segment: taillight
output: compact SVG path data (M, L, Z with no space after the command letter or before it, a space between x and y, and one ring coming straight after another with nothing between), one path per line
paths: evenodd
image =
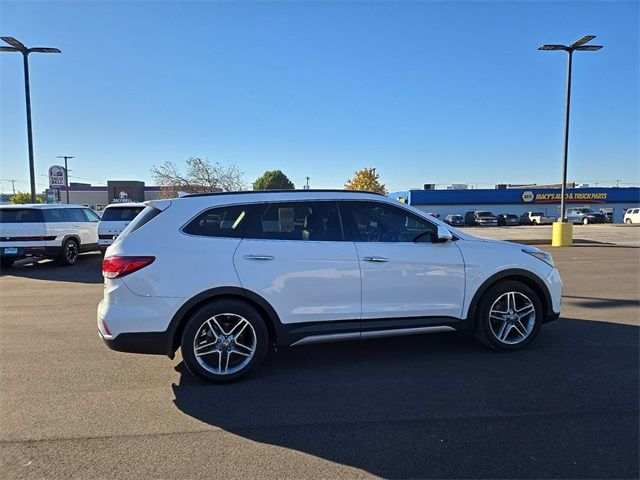
M143 268L151 264L156 258L152 256L114 256L112 257L108 257L103 260L102 271L104 277L110 279L120 278Z

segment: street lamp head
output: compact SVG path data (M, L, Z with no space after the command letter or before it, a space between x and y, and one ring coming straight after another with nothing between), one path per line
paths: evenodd
M43 53L61 53L60 49L55 48L41 47L34 47L36 48L31 48L27 51L30 53L32 52Z
M575 48L576 51L596 51L602 49L600 48L604 48L602 46L592 45L589 45L585 46L580 46Z
M4 42L10 45L16 49L17 50L23 52L27 50L26 46L16 39L12 37L0 37Z
M10 47L0 46L0 52L19 52L21 51L13 47Z
M568 47L564 46L565 45L550 44L546 44L539 47L538 50L568 50Z
M594 35L588 35L583 37L571 44L571 48L574 48L585 44L597 37Z

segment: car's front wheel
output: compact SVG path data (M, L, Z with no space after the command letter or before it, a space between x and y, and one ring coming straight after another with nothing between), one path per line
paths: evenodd
M628 217L625 221L626 224L631 224L632 222L633 221L629 218Z
M227 383L246 375L259 366L266 354L268 346L268 331L260 314L248 304L234 300L224 300L208 304L195 312L188 320L183 332L181 343L182 356L188 369L194 374L211 383Z
M582 221L583 225L588 225L589 223L589 219L585 217Z
M480 300L476 315L476 336L480 342L497 350L516 350L529 344L538 333L543 319L543 310L542 305L536 293L528 286L516 281L506 281L495 284L488 289Z

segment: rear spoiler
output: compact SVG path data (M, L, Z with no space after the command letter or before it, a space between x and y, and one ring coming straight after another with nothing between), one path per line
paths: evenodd
M161 211L163 211L171 205L171 200L165 199L161 200L154 200L144 201L145 205L150 206L157 209Z

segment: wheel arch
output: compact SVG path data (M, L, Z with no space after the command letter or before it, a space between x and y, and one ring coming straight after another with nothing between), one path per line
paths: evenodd
M476 291L470 303L466 318L473 327L475 329L477 307L482 297L490 287L500 282L507 281L516 281L528 286L537 294L540 301L542 303L545 319L549 318L553 315L551 294L542 279L529 271L521 269L508 269L497 273L485 280L482 284Z
M269 335L269 341L276 344L280 336L281 324L278 315L268 302L259 295L239 287L217 287L206 290L196 295L183 304L174 315L167 330L167 338L166 353L168 357L173 358L180 344L180 341L186 321L193 312L205 305L214 301L229 299L239 300L248 304L255 308L263 318Z
M79 249L81 246L81 241L79 235L75 234L66 234L62 239L60 246L62 247L69 239L74 240L77 244Z

